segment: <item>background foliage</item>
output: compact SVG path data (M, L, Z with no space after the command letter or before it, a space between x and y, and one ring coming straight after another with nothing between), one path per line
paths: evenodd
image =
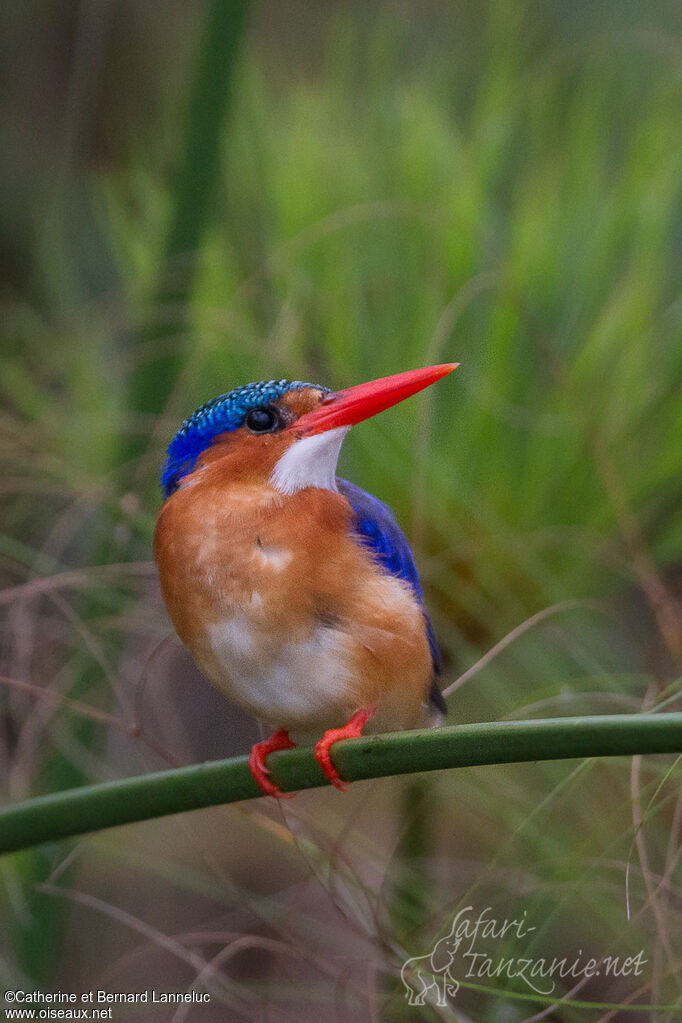
M242 382L286 375L341 386L434 361L459 360L462 368L443 385L355 430L346 445L342 473L391 502L414 545L446 661L452 722L679 707L682 383L680 15L674 4L412 3L195 2L43 3L36 1L3 8L0 257L3 266L0 443L1 776L8 801L82 782L247 750L258 731L206 687L169 634L150 559L159 462L180 419L203 401ZM531 940L493 948L508 955L633 955L642 948L648 965L639 979L595 977L570 993L596 1009L560 1003L545 1018L565 1021L633 1018L605 1004L676 1005L680 994L680 803L675 760L658 758L462 770L415 783L362 782L348 796L310 791L283 807L254 803L128 828L6 859L2 870L0 978L7 987L211 990L213 1003L177 1012L192 1019L388 1018L537 1019L546 1005L513 978L466 981L463 961L452 965L463 987L448 1009L408 1010L398 975L406 956L428 952L462 905L489 906L500 921L525 912L536 927ZM474 673L467 670L513 629L509 643ZM675 1010L650 1009L644 1019L677 1019Z

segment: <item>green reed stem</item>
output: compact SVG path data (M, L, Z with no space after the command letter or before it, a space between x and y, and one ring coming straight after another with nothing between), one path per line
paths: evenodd
M682 752L682 713L638 715L610 715L512 722L481 723L433 730L393 733L346 741L335 747L333 757L341 775L350 781L441 769L531 761ZM249 770L247 757L241 756L44 795L0 810L0 853L118 825L258 797L261 793ZM277 784L285 791L319 787L327 783L310 747L272 754L268 762Z

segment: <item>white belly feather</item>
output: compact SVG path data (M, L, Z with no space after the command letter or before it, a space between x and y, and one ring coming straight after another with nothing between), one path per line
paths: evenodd
M352 650L355 643L350 636L332 627L317 625L309 636L301 641L276 639L265 630L255 615L239 610L233 617L207 627L212 662L203 666L212 681L238 703L262 720L275 725L294 728L298 725L305 727L338 715L342 724L350 708L355 709L353 661Z

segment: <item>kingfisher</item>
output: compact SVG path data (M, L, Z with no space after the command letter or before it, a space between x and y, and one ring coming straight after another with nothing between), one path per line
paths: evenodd
M442 661L410 546L388 505L335 474L340 450L348 429L441 379L459 365L451 363L404 372L337 391L319 385L283 379L247 384L208 401L184 421L169 446L161 478L164 501L158 515L154 546L163 597L176 631L209 682L275 731L252 748L248 765L263 794L281 798L293 796L275 785L265 761L270 752L315 743L314 754L328 780L340 790L346 787L332 761L333 744L367 731L384 732L438 723L447 709L438 682Z

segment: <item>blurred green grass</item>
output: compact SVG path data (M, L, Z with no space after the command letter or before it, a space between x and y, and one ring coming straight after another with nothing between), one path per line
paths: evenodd
M680 632L682 302L680 298L682 162L679 18L668 6L577 8L496 0L485 5L334 6L308 23L295 3L286 16L257 3L238 64L215 189L196 198L196 246L185 252L168 244L194 51L204 9L173 13L170 30L143 26L167 51L140 50L159 78L138 93L129 82L119 103L131 113L110 138L102 127L119 105L115 86L96 109L100 149L94 147L88 98L115 68L120 21L102 25L94 7L80 17L61 116L65 137L39 142L22 125L21 89L10 90L0 127L9 152L6 196L17 199L2 213L4 345L0 351L1 579L7 588L71 567L92 576L92 551L113 562L149 561L159 463L179 420L206 399L245 381L284 376L341 386L430 362L459 360L462 368L443 386L356 429L347 442L340 472L390 502L413 541L452 681L496 641L540 610L567 600L585 600L522 635L451 698L452 720L644 707L679 692ZM469 772L438 780L431 915L407 950L429 949L437 914L446 922L468 885L501 903L523 891L530 914L546 921L541 940L555 946L564 933L584 941L583 920L589 912L603 949L622 935L624 869L642 910L631 933L653 956L650 1002L672 1001L678 980L665 931L678 929L680 804L662 761L646 761L640 778L626 765L588 764L573 777L565 767ZM167 626L149 587L123 573L88 589L85 621L72 591L40 600L12 600L4 622L4 675L73 694L85 673L105 679L89 700L108 710L111 678L134 695L147 653ZM32 699L6 686L2 763L12 799L50 783L43 770L57 749L87 777L106 777L117 769L105 740L83 747L66 709L43 714ZM7 13L17 52L52 52L58 42L35 44L36 21ZM324 822L310 839L324 852L335 818L317 808ZM178 373L169 394L155 389L170 353ZM637 828L637 807L654 799L645 828ZM493 1013L496 1001L471 1001L472 1013ZM582 1019L581 1011L563 1007L553 1019ZM418 885L423 862L402 864ZM254 825L262 872L269 855ZM504 1020L525 1019L510 1003ZM381 934L385 946L407 937Z

